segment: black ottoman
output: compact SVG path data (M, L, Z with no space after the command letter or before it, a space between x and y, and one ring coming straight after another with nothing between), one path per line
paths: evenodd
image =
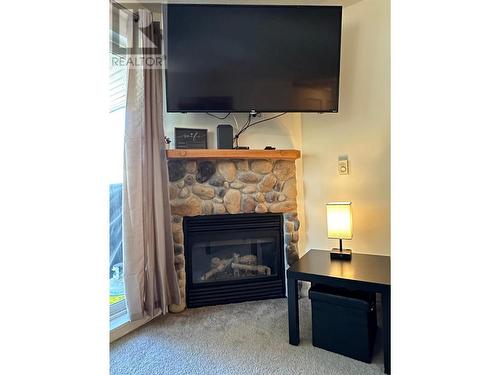
M313 346L332 351L370 364L373 352L373 346L377 330L376 303L375 293L370 293L358 291L353 291L316 284L312 286L309 292L312 309L312 326Z

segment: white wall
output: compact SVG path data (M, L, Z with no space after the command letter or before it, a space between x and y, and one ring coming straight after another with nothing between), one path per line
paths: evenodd
M306 248L328 249L338 245L338 240L328 240L326 233L326 203L330 201L353 201L353 241L345 241L344 246L352 248L354 252L385 254L390 254L390 15L389 0L365 0L344 8L343 22L341 74L339 114L302 114L306 241ZM347 155L351 165L351 175L338 175L336 162L341 155Z
M300 115L295 115L299 118L293 122L293 114L286 114L284 116L258 124L250 128L240 136L239 145L246 146L257 149L262 149L266 146L269 145L281 148L289 148L300 147ZM218 124L232 124L236 132L236 124L231 114L226 120L218 120L206 114L198 114L164 113L166 135L174 140L174 127L183 127L202 128L208 130L208 148L217 148L216 135L216 129ZM234 115L240 127L244 124L249 114L237 113ZM258 121L276 115L269 113L252 119L252 122ZM224 116L226 113L213 113L217 116Z

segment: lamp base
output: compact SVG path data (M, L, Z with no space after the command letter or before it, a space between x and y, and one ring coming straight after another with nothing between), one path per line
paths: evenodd
M352 256L352 252L351 249L343 249L341 250L337 248L333 248L330 252L330 257L333 261L333 259L338 260L351 260Z

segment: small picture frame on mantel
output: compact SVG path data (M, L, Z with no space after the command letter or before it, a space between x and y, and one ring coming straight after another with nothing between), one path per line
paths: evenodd
M174 127L175 149L208 149L207 136L207 129L182 128Z

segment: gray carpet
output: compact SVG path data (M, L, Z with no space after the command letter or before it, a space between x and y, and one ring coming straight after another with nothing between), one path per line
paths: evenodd
M299 301L300 305L300 314L301 344L297 347L288 344L288 324L286 299L279 299L191 309L177 315L171 314L157 319L111 344L110 351L110 375L140 375L215 374L219 375L282 374L317 374L354 375L383 374L383 357L381 351L379 330L372 364L367 364L311 346L311 329L310 302L306 297Z

